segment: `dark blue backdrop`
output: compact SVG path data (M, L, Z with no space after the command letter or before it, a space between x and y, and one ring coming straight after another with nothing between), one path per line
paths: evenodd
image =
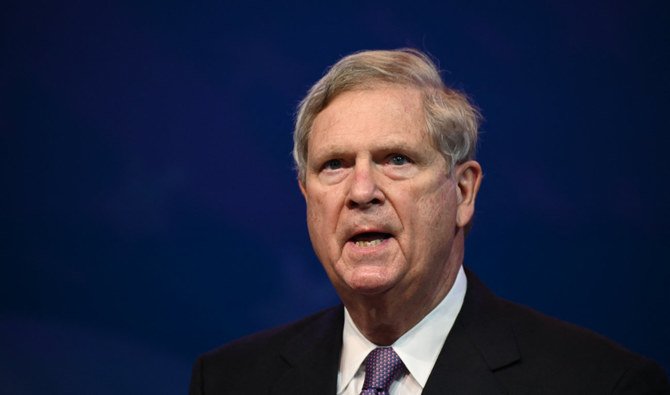
M339 57L359 49L411 46L430 51L440 62L446 81L470 94L486 116L479 158L486 172L475 227L469 239L466 261L498 294L593 329L670 367L670 263L667 245L669 212L668 119L670 84L668 69L669 16L667 2L593 1L552 1L538 2L462 2L388 1L305 4L150 1L3 2L0 12L0 128L2 141L0 275L0 389L8 394L185 394L192 361L198 353L251 331L295 319L337 301L312 252L304 223L304 205L297 189L290 159L292 112L308 87Z

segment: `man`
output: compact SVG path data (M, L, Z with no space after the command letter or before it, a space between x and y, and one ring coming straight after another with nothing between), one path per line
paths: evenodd
M473 218L475 202L483 171L474 158L479 114L462 94L445 87L433 63L423 53L408 49L393 51L365 51L342 58L313 86L299 108L294 135L294 152L300 187L306 201L308 228L313 247L344 305L327 310L289 326L247 337L200 357L194 367L190 394L477 394L670 393L665 373L654 363L626 351L595 334L552 319L495 297L470 273L462 269L465 236Z

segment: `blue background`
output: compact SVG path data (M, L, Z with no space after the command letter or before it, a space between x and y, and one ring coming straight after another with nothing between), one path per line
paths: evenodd
M311 249L304 222L304 205L295 181L290 154L293 110L310 85L341 56L362 49L410 46L424 49L438 59L448 83L469 93L485 114L479 156L485 172L474 228L468 240L466 262L497 294L598 331L670 368L670 271L668 255L669 183L668 151L670 74L668 65L669 15L666 1L399 2L275 3L182 2L170 1L3 2L0 12L0 122L2 155L0 205L0 389L7 394L185 394L195 355L247 333L292 320L338 301Z

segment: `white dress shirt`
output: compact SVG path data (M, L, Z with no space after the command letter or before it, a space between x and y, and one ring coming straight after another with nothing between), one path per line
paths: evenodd
M440 303L427 315L423 319L391 345L406 366L408 373L391 384L389 392L391 395L398 394L416 395L421 394L446 339L462 306L467 286L467 281L463 268L461 267L452 288ZM351 318L349 313L345 307L345 316L343 332L343 343L337 385L337 395L359 395L364 384L365 367L363 363L369 352L378 347L363 336Z

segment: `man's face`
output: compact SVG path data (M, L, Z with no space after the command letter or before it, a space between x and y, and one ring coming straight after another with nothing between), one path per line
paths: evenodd
M458 268L462 258L463 241L462 234L454 243L456 233L463 225L463 214L459 215L459 186L456 177L450 177L446 161L433 146L426 132L420 91L395 85L384 85L373 89L345 92L334 99L316 118L309 138L306 177L301 187L306 200L308 229L313 246L331 281L345 302L361 295L379 295L392 290L392 295L411 298L423 293L428 298L439 292L446 278Z

